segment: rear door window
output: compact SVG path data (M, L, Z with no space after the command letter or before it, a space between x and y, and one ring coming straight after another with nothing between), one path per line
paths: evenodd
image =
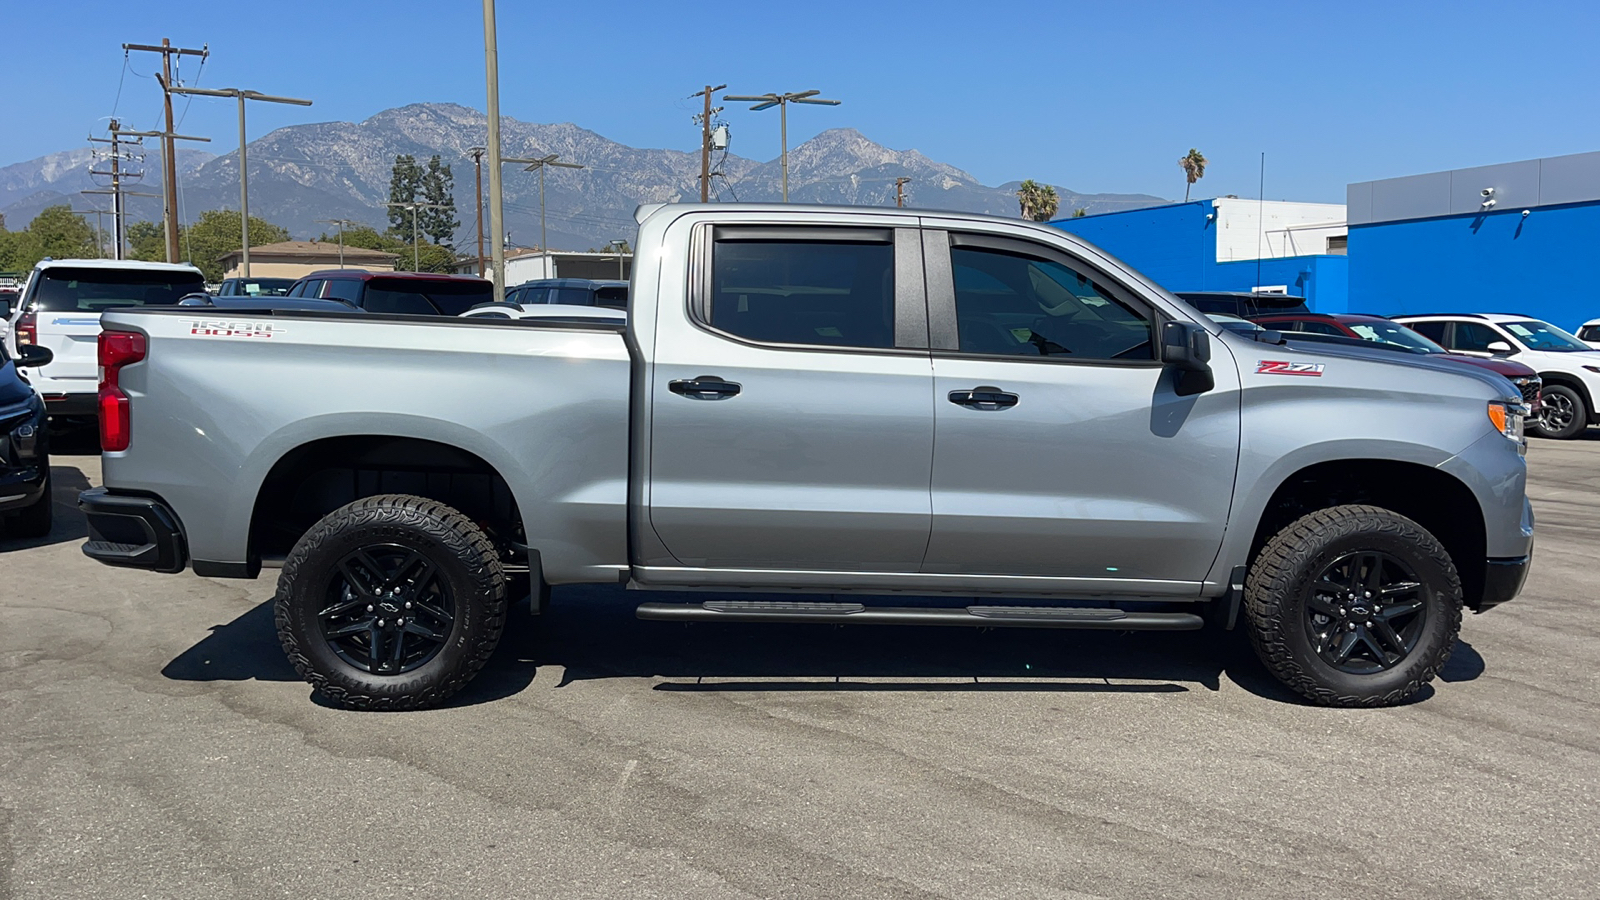
M368 311L404 314L457 316L476 304L493 301L493 287L488 281L480 279L457 281L437 281L426 279L375 278L367 283L362 304Z
M326 282L325 297L332 299L342 300L359 305L362 282L355 279L331 279Z
M52 312L72 311L98 313L108 309L150 305L174 305L183 295L206 290L201 273L99 268L52 267L38 272L38 285L31 299L36 310Z
M595 290L595 305L618 309L626 309L628 305L628 287L603 287Z
M758 342L890 349L894 347L894 246L887 231L882 240L871 240L833 239L777 238L725 239L719 228L712 254L709 324L720 331Z
M1446 330L1448 323L1444 321L1431 320L1406 323L1408 327L1442 346L1449 347L1452 346L1446 342Z
M1507 343L1504 338L1488 325L1476 322L1455 322L1453 345L1453 349L1475 352L1490 352L1489 344L1496 341Z
M593 292L586 288L558 287L551 290L551 298L548 302L555 304L574 305L594 305L595 300Z

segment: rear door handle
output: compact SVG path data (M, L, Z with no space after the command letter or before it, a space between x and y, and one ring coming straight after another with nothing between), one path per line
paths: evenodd
M681 396L702 400L718 400L737 395L742 388L739 384L723 380L716 376L703 375L695 378L670 381L668 386L670 391Z
M969 390L957 390L949 392L948 399L952 403L977 410L990 411L1002 410L1015 406L1019 400L1018 395L1004 391L994 386L980 386Z

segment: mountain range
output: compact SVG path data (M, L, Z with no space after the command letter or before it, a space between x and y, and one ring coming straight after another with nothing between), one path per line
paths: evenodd
M359 123L333 122L283 127L249 143L250 213L286 227L296 239L332 233L335 227L318 220L345 219L385 229L391 170L396 154L411 154L423 162L436 153L452 166L460 225L455 245L464 251L476 243L473 163L466 151L485 142L486 118L481 112L456 104L420 103L383 111ZM554 153L585 168L546 170L546 215L550 246L559 249L583 249L632 235L632 210L641 203L698 199L699 152L628 147L571 123L537 124L507 118L501 128L503 156L530 158ZM895 178L908 176L907 206L1017 216L1016 182L987 187L959 168L932 160L915 150L897 151L875 143L852 128L829 129L790 150L790 199L795 202L893 206ZM66 202L76 209L110 208L106 195L79 195L80 191L104 187L108 179L90 175L92 152L84 147L0 168L0 210L9 228L21 228L42 208ZM182 218L191 222L203 210L238 207L238 155L180 149L176 158ZM781 160L758 161L719 151L714 157L713 197L720 200L775 201L781 198ZM539 244L539 175L507 164L504 175L506 226L514 246ZM1168 201L1146 194L1083 194L1057 186L1061 216L1080 208L1092 213L1160 204ZM145 149L144 175L132 190L160 194L160 152L154 143ZM135 196L129 199L130 220L161 218L160 198Z

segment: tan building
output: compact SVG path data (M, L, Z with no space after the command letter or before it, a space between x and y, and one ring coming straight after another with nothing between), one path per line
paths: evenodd
M250 247L250 276L255 277L297 278L318 270L342 268L372 271L393 271L398 255L391 253L346 246L341 250L337 243L313 241L288 241ZM225 268L224 278L240 277L241 250L234 250L220 258Z

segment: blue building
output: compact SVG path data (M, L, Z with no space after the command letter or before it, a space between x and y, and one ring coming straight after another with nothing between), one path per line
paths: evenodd
M1350 307L1381 314L1461 311L1522 313L1573 331L1583 321L1600 315L1600 302L1591 255L1600 243L1600 152L1586 153L1352 184L1347 190Z
M1343 205L1217 198L1052 221L1050 225L1080 236L1113 254L1171 291L1237 291L1266 290L1304 296L1312 309L1327 312L1348 311L1348 260L1345 255L1345 209Z

